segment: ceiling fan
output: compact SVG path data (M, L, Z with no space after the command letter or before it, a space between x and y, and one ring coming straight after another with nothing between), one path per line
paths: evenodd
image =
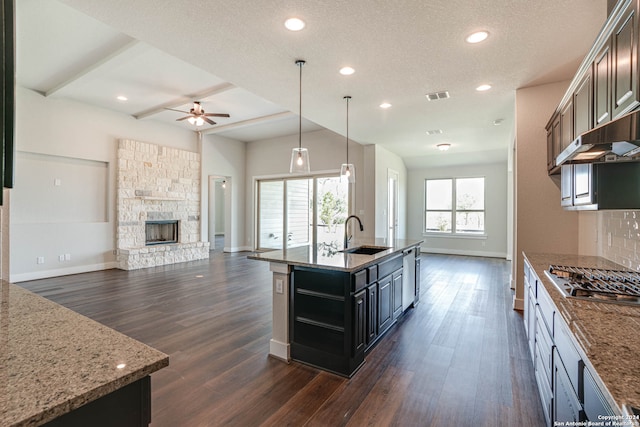
M212 120L208 117L224 117L228 118L231 115L223 113L207 113L203 110L200 102L194 100L192 107L189 112L170 108L166 110L177 111L188 115L175 120L177 121L188 120L192 124L199 126L203 125L205 122L211 125L215 125L217 123Z

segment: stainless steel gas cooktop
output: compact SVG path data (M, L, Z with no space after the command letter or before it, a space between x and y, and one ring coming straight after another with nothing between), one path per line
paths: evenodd
M640 274L632 271L599 269L568 266L552 265L545 273L565 296L579 298L588 300L628 304L640 304Z

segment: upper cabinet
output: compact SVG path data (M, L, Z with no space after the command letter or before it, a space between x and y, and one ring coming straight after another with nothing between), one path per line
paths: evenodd
M553 113L547 126L548 174L559 174L561 169L556 163L555 159L572 141L583 133L638 108L640 101L638 66L638 45L639 41L638 4L639 0L619 0L597 38L590 52L585 58L558 107ZM555 126L559 124L558 139L554 139Z
M593 64L593 98L593 106L595 118L595 126L601 125L611 120L611 47L610 43L606 43L597 54Z
M614 29L611 36L612 56L612 70L611 77L613 101L612 106L613 119L632 110L640 104L638 90L638 37L637 0L632 0L625 9L620 20Z

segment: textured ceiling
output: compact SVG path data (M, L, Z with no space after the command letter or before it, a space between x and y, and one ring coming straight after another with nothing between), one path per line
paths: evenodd
M89 22L71 8L72 21L50 36L64 42L67 31L74 30L68 53L61 45L55 52L43 48L42 58L60 64L96 63L96 57L117 53L110 62L54 94L65 97L65 90L90 92L92 83L101 88L122 81L157 89L157 99L141 102L138 112L224 84L234 87L211 97L211 105L203 104L206 111L227 112L219 108L237 108L235 115L277 118L281 126L295 122L285 111L298 112L298 69L294 62L300 58L308 61L303 70L303 115L310 130L317 124L341 134L345 134L344 95L351 95L349 136L361 144L380 144L404 158L410 168L483 159L504 159L514 134L515 92L517 88L570 78L593 42L606 17L606 0L489 0L475 3L464 0L413 0L389 1L353 0L345 2L286 0L219 2L136 0L63 0L67 5L101 22ZM177 77L171 85L151 66L162 54L174 58L175 74L190 76L189 80ZM34 0L21 0L16 3L37 4L35 20L41 20L31 36L34 40L47 24L46 3L59 4ZM474 46L464 42L465 36L478 29L489 30L490 36L486 42ZM292 15L304 19L308 27L297 33L288 32L282 22ZM42 81L24 76L25 86L55 87L56 76L49 75ZM246 126L234 130L237 139L256 140L259 135ZM428 102L425 93L448 90L452 98ZM263 135L278 136L278 123L265 119L255 119L270 129ZM435 150L436 143L449 142L453 148L445 154ZM357 71L351 76L341 76L337 70L347 64ZM474 87L487 82L494 88L487 92L476 92ZM384 100L393 106L383 111L378 106ZM426 135L431 129L442 129L441 135ZM244 96L234 104L233 90ZM61 76L73 74L58 65ZM247 111L237 106L255 101L256 106L246 105ZM492 124L495 119L504 119L500 127ZM229 98L216 105L223 94Z

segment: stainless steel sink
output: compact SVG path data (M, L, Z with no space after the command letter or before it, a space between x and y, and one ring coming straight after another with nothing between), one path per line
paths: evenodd
M373 246L368 246L364 245L357 247L350 248L340 251L342 252L352 254L358 254L371 255L390 249L389 247Z

